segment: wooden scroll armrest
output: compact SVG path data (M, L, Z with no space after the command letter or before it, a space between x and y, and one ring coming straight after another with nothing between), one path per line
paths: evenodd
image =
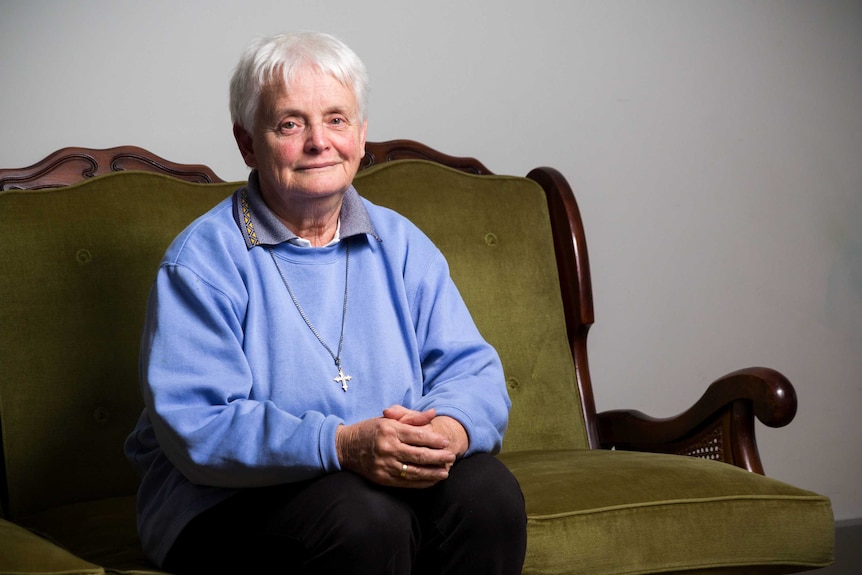
M797 410L797 400L794 388L788 379L778 372L769 368L752 367L730 373L712 383L702 397L688 410L674 417L662 419L654 418L633 410L606 411L598 414L598 427L601 446L607 448L680 454L723 461L760 474L764 472L757 449L754 417L769 427L782 427L791 422Z

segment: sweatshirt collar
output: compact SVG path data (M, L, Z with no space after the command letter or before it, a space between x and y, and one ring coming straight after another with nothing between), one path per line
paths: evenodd
M251 171L247 185L234 192L233 209L235 220L242 233L248 250L257 245L275 245L285 242L297 243L300 238L285 226L264 201L260 191L257 171ZM344 239L355 235L368 234L381 241L376 232L364 203L352 184L344 194L339 219L339 238Z

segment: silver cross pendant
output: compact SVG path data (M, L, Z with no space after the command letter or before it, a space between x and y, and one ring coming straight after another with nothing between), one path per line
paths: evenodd
M339 376L332 379L336 382L341 383L341 387L345 393L348 389L347 382L351 380L351 376L344 374L343 369L339 366L338 370L339 372Z

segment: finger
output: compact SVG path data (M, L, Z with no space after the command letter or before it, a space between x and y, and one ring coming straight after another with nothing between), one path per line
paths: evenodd
M397 479L399 486L412 487L425 487L430 486L448 478L448 468L432 467L425 467L405 463L401 463L398 469Z
M434 449L444 449L449 446L450 440L444 435L434 430L430 425L418 426L403 424L396 430L397 438L401 443L416 447L420 447Z
M404 416L412 411L405 407L401 405L395 404L383 410L383 414L385 418L391 419L398 420Z
M418 426L428 425L436 416L436 411L432 408L422 412L412 410L400 405L395 405L384 410L383 413L384 417L398 421L406 424Z
M398 465L405 464L413 465L423 468L436 468L434 469L446 468L455 462L456 457L451 451L444 449L433 449L410 446L404 446L393 455Z

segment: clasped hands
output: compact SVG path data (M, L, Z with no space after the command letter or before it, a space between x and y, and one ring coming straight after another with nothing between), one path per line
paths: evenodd
M383 410L383 416L339 427L336 436L336 448L342 469L353 471L375 483L388 486L419 488L429 487L447 478L451 467L459 456L466 452L468 445L468 436L462 425L452 417L437 416L434 408L421 412L398 405Z

